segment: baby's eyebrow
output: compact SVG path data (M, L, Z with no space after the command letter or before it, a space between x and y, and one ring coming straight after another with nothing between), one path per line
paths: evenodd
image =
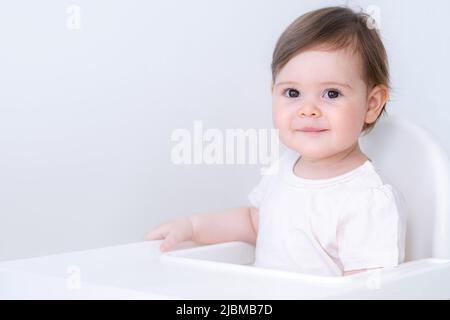
M334 82L320 82L322 83L320 84L331 85L335 84L343 87L348 87L346 88L352 89L352 88L348 83L336 82L332 81Z
M336 85L349 88L349 89L353 89L352 88L348 83L337 82L333 81L329 81L325 82L322 82L318 84L325 85ZM278 86L286 84L298 84L297 82L291 81L284 81L276 84L275 86Z

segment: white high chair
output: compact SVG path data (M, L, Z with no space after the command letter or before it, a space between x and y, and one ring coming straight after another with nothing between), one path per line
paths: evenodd
M383 180L393 186L407 221L405 262L397 267L367 272L345 277L321 277L276 270L264 269L252 266L242 266L252 264L254 257L254 247L244 242L231 242L190 248L168 252L161 257L163 261L202 269L206 272L220 269L225 272L253 274L258 280L267 282L271 279L273 294L259 290L243 297L248 298L355 298L419 298L437 298L450 299L450 241L450 208L449 204L450 188L449 162L446 154L426 131L408 121L391 115L386 118L381 118L370 133L360 137L360 147L380 171ZM284 292L277 291L278 286L284 286Z
M400 191L399 200L403 202L407 220L406 247L406 262L431 257L435 258L450 259L450 207L449 203L450 187L449 160L445 152L433 139L429 134L419 127L407 121L394 116L389 116L376 124L373 131L360 139L361 148L377 165L385 175L384 177L386 181Z

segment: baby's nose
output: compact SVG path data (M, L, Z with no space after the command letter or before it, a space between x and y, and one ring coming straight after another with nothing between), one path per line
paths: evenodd
M316 117L321 115L321 112L319 108L313 103L305 103L307 104L303 104L298 108L297 113L297 115L301 117L312 117L310 116Z

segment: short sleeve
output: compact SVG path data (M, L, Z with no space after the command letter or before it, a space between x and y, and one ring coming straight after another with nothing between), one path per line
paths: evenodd
M269 180L267 176L263 176L259 183L253 189L248 195L248 199L249 199L251 205L257 208L259 208L262 201L266 193L268 188Z
M251 205L257 208L259 208L262 201L268 192L275 178L279 172L280 160L276 160L267 170L265 170L263 175L259 182L251 191L248 195L248 199Z
M340 214L337 230L337 238L339 258L343 266L344 271L382 267L391 267L399 264L399 229L400 217L398 207L396 203L391 185L386 184L380 187L368 188L361 190L356 190L342 210Z

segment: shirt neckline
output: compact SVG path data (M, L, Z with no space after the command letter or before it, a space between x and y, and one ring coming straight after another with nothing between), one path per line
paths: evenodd
M373 167L373 162L369 159L359 166L347 172L330 178L318 179L312 179L304 178L297 176L294 172L294 166L301 156L296 152L292 152L292 156L290 156L287 162L286 170L284 170L285 176L289 182L295 185L302 186L315 186L319 187L332 185L337 184L348 181L359 175L368 169Z

